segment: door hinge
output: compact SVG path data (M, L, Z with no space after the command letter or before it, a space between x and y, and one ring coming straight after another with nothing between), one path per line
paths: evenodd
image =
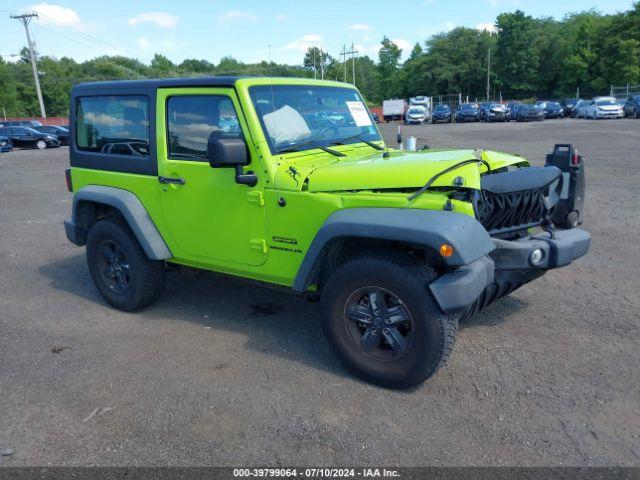
M262 238L258 238L260 239L250 239L250 248L259 252L266 254L268 250L267 247L266 240Z
M247 195L247 199L250 203L254 203L261 207L265 206L264 198L262 192L255 190L254 191L248 192Z

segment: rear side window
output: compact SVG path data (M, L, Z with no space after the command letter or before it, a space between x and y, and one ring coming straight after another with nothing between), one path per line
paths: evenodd
M212 133L217 132L224 137L238 138L242 135L236 111L230 98L223 95L171 96L167 102L167 114L168 156L173 159L203 161L207 161L207 145L209 137Z
M94 152L110 155L149 156L149 99L145 96L93 96L78 98L76 108L76 148L81 151Z

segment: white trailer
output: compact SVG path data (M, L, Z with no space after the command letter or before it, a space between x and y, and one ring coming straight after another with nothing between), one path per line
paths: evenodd
M403 99L389 99L383 101L382 109L383 113L383 118L386 122L393 120L403 120L406 107L406 101Z

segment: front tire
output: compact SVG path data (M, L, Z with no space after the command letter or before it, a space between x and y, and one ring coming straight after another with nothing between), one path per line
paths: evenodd
M166 273L163 262L149 259L138 242L130 228L122 221L114 218L101 219L93 225L88 233L86 253L89 270L95 284L98 289L107 302L116 308L125 311L134 311L145 307L156 301L162 292L165 284Z
M38 140L36 143L36 148L42 150L47 148L47 145L45 141L43 140Z
M414 259L387 252L356 257L339 267L330 277L322 292L322 320L323 330L330 343L344 364L358 376L367 381L389 388L405 388L417 385L433 375L446 361L452 350L458 325L459 315L447 315L441 311L428 290L428 286L437 276L429 266L416 264Z

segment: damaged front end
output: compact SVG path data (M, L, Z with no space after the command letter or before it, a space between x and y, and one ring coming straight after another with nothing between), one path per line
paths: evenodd
M582 229L559 230L553 225L552 218L557 205L568 186L563 184L568 178L555 166L519 168L515 170L502 169L495 173L487 172L481 178L481 188L473 192L472 199L476 219L482 224L492 238L495 248L491 253L468 266L443 275L429 287L445 312L461 312L463 319L472 316L490 304L527 283L543 275L547 270L565 266L587 253L590 245L590 234Z

